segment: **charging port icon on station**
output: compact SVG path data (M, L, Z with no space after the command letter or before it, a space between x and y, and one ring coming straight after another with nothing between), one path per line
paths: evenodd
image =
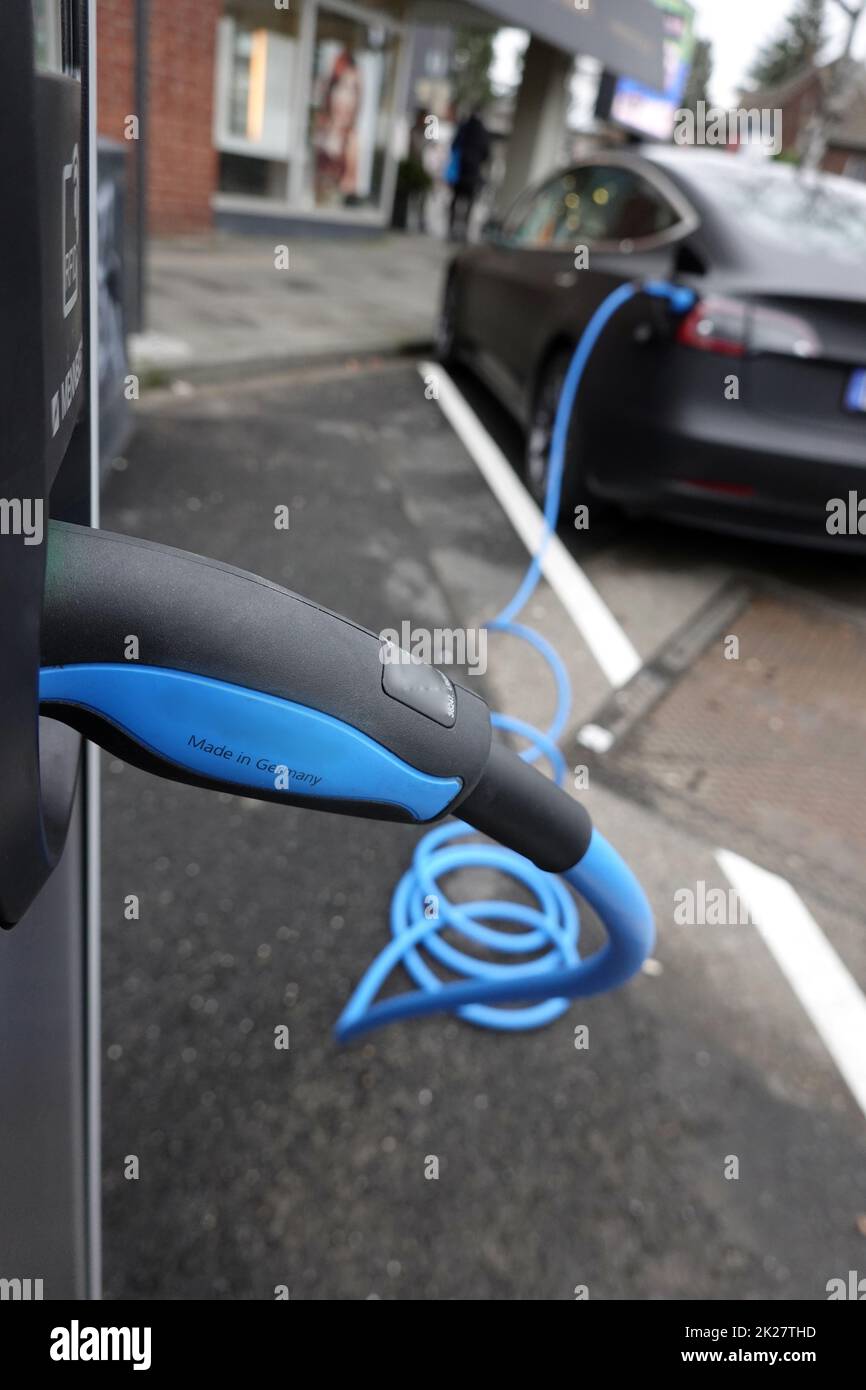
M64 165L62 174L63 192L63 315L66 319L77 304L79 291L80 188L80 168L79 147L75 144L69 164Z

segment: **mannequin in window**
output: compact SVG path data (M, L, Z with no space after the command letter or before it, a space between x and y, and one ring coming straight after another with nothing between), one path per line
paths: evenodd
M358 193L358 139L357 122L362 100L362 81L354 54L347 47L335 59L327 80L324 97L316 116L316 201L319 206L341 198L346 203L356 202Z

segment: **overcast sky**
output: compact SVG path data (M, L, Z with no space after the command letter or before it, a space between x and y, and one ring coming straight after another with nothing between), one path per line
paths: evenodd
M711 91L712 101L725 106L734 104L738 87L746 82L746 73L757 51L764 41L778 30L780 23L792 8L792 0L691 0L698 14L698 34L713 43L714 73ZM510 86L517 78L516 58L527 40L522 30L502 30L497 40L494 79ZM845 16L833 0L827 0L829 42L826 57L833 57L840 50L845 30ZM866 59L866 17L857 31L855 54Z
M691 0L698 14L698 34L712 41L714 55L713 100L722 105L734 104L738 87L746 82L746 73L758 49L764 41L775 33L792 7L792 0ZM833 0L827 0L828 30L832 40L828 43L827 56L832 57L841 49L845 32L844 14ZM858 29L855 50L860 57L866 56L866 18Z

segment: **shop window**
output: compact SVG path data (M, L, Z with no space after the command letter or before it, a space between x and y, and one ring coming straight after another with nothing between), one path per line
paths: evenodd
M326 9L318 10L308 138L307 197L317 208L379 207L393 106L398 37L386 26L370 25Z
M215 144L219 154L219 187L222 192L259 196L284 201L288 195L290 167L298 137L292 127L292 103L298 83L298 16L296 10L268 12L249 0L229 0L218 30L216 76L215 123Z

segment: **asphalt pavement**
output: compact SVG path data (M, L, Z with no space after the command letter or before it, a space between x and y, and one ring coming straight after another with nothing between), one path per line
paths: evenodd
M417 831L220 796L160 781L114 760L104 759L104 1140L106 1297L272 1299L283 1285L294 1299L501 1299L706 1299L825 1299L828 1281L866 1263L866 1134L862 1109L760 931L752 925L677 925L673 906L682 888L730 889L716 852L724 848L784 877L860 990L866 987L859 821L822 813L821 839L807 837L808 818L785 814L786 767L802 778L803 752L744 658L734 719L712 706L702 669L733 620L765 642L780 625L766 594L801 626L775 660L797 728L826 691L794 681L831 617L855 635L820 652L844 728L857 730L843 679L857 653L865 585L854 562L713 537L623 518L567 543L647 666L670 682L605 755L580 744L581 729L609 718L614 692L556 595L543 584L527 615L564 655L576 691L568 758L589 768L588 808L644 880L657 914L660 941L646 971L617 994L577 1004L545 1031L493 1034L441 1016L400 1025L341 1049L330 1030L356 980L386 939L390 892L409 860ZM496 499L409 360L300 369L238 386L214 385L146 398L129 454L111 474L102 525L197 551L263 574L373 628L473 626L500 608L519 582L527 555ZM553 707L548 675L520 643L490 636L488 672L474 679L495 706L542 723ZM700 789L735 761L739 725L765 719L779 777L773 803L759 807L748 759L734 771L720 815ZM666 719L713 753L683 784L666 780ZM456 383L509 459L520 452L515 429L468 376ZM698 635L679 671L670 656L692 632ZM141 895L140 920L124 919L127 894ZM289 505L290 530L274 529L274 508ZM274 1048L274 1029L289 1026L289 1050ZM577 1026L588 1025L589 1048L574 1046ZM819 746L811 762L816 789L822 780Z

